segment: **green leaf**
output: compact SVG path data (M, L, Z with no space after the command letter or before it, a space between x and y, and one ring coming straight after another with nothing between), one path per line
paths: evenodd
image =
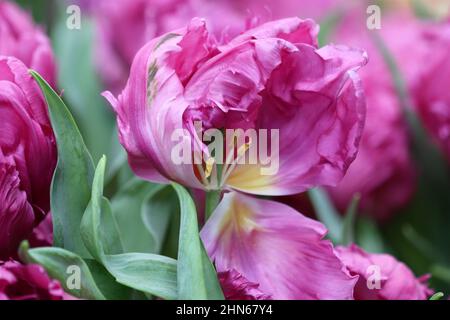
M447 267L440 265L433 265L431 269L432 276L437 278L447 283L448 284L450 284L450 269Z
M147 228L142 219L143 212L147 212L145 206L146 200L163 187L134 178L115 194L111 201L111 205L113 210L113 214L118 226L124 246L124 252L156 253L155 248L155 242L154 238Z
M354 234L355 228L355 220L357 212L360 199L360 196L361 195L357 194L353 197L352 201L349 206L344 217L343 223L342 234L340 244L345 245L355 242L355 238Z
M201 240L199 234L196 209L193 201L186 189L181 186L176 184L172 184L179 198L181 215L177 274L178 282L178 299L183 300L188 300L197 299L201 300L208 299L223 299L223 294L218 281L216 271L211 262L207 263L210 260L205 251Z
M103 191L104 175L106 163L106 158L102 157L99 162L96 169L93 181L91 198L82 219L80 228L81 236L87 249L88 249L91 255L99 262L103 261L104 252L103 241L101 237L102 234L107 234L105 235L114 237L117 235L112 235L102 232L101 227L101 218L104 207L103 198ZM112 242L111 240L106 242Z
M169 228L169 224L172 219L179 211L179 205L177 200L177 196L174 191L170 186L165 186L164 188L160 188L144 201L141 211L141 221L143 221L152 239L151 246L152 244L153 253L160 253L163 247Z
M128 300L134 296L135 292L131 289L117 282L115 278L107 271L103 265L92 259L86 259L84 260L90 271L97 286L103 294L107 300Z
M104 260L105 266L108 270L116 279L120 283L134 289L169 300L177 299L177 264L176 260L159 255L151 254L131 253L116 255L107 255Z
M337 11L327 15L320 23L320 31L318 37L319 47L321 47L327 45L330 41L331 36L334 30L338 24L339 24L343 17L343 12L339 11Z
M374 220L366 216L362 216L357 220L355 233L356 242L360 247L369 252L376 253L382 253L386 252L386 250L383 239L378 226Z
M342 218L339 213L335 208L330 199L327 193L323 189L319 188L315 188L308 191L308 194L317 215L319 220L327 227L329 231L328 235L334 243L339 243L342 238L342 229L343 223Z
M67 28L66 23L67 15L65 11L66 5L62 4L57 7L60 14L57 18L54 31L52 35L52 42L54 46L55 56L58 61L59 76L58 83L63 90L67 102L80 126L81 131L86 140L87 145L96 163L104 153L111 159L122 159L123 148L117 148L118 140L115 128L115 117L107 102L100 94L103 90L96 68L96 64L94 60L96 27L87 15L82 15L81 30L71 30ZM110 170L117 170L117 166L113 165ZM109 176L115 173L110 172Z
M445 295L441 292L438 292L436 293L429 298L429 300L441 300L444 296Z
M16 0L17 3L32 14L33 20L39 23L45 23L48 27L51 23L51 17L48 13L52 8L53 5L52 0Z
M213 212L216 208L220 201L221 195L221 190L214 190L206 193L205 208L205 221L207 221L212 214Z
M90 299L104 300L105 297L98 287L88 267L81 257L74 253L60 248L41 248L29 249L28 242L23 242L20 247L20 254L21 260L27 263L33 263L41 265L45 268L50 277L58 280L64 288L65 291L79 298ZM71 266L78 266L80 269L80 289L69 289L67 286L67 281L69 276L68 269Z
M177 287L176 274L176 260L170 258L152 254L131 253L119 254L110 254L108 253L121 251L119 235L114 218L110 211L109 203L103 196L103 187L106 162L106 158L102 157L97 166L93 180L91 201L85 212L81 226L81 234L87 248L94 258L105 267L108 272L120 283L131 288L166 299L172 299L176 298Z
M436 18L424 4L421 0L412 0L411 2L412 8L416 16L420 18L421 19L427 20L431 20L436 19Z
M54 245L74 252L83 257L89 256L80 237L79 228L84 211L89 201L94 165L93 167L92 159L85 145L82 137L72 116L62 100L53 90L39 74L34 71L29 71L39 85L44 95L48 105L50 117L58 148L58 163L54 175L51 188L51 208L53 221L54 237Z

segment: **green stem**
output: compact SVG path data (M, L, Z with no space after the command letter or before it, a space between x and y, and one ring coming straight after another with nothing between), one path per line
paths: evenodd
M221 194L221 190L214 190L206 193L205 208L205 222L207 221L213 212L216 208L220 201Z

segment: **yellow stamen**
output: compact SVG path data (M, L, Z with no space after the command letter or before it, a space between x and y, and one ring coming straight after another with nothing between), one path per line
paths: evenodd
M209 178L211 174L215 160L213 157L211 157L207 159L206 164L205 174L206 178Z

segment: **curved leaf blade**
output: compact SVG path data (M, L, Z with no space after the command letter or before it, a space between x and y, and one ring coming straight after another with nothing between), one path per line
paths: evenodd
M191 197L184 187L176 184L172 184L179 198L181 214L179 242L178 263L177 271L178 287L178 300L207 299L224 299L220 285L217 278L217 273L207 255L199 235L196 207Z
M65 291L79 298L101 300L105 300L105 297L97 286L95 281L89 268L82 258L76 254L61 248L49 247L30 249L28 247L28 243L23 242L20 247L20 255L22 260L27 263L33 263L41 265L45 268L50 277L58 280L64 288ZM77 266L80 271L80 289L72 289L67 286L67 280L70 275L67 270L71 266Z
M54 245L74 252L83 257L90 257L84 246L79 232L79 228L84 211L89 202L94 168L91 156L86 147L82 137L72 116L68 109L62 100L39 74L34 71L29 71L40 87L47 102L50 117L58 148L58 162L54 175L51 188L51 207L54 229Z
M177 288L176 274L177 268L176 260L160 255L137 253L109 254L123 251L118 230L107 199L103 197L103 187L106 163L106 157L103 156L97 166L93 180L91 200L86 210L82 221L80 230L85 244L89 251L99 263L103 265L110 274L120 283L131 288L166 299L172 299L176 298Z
M107 255L104 259L105 266L108 270L116 279L120 283L134 289L169 300L177 299L177 262L173 259L159 255L152 254L130 253L116 255Z

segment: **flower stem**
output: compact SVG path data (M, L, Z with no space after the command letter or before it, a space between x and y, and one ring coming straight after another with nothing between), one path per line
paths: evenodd
M207 221L213 212L216 208L220 201L221 195L221 190L214 190L206 193L205 210L205 222Z

